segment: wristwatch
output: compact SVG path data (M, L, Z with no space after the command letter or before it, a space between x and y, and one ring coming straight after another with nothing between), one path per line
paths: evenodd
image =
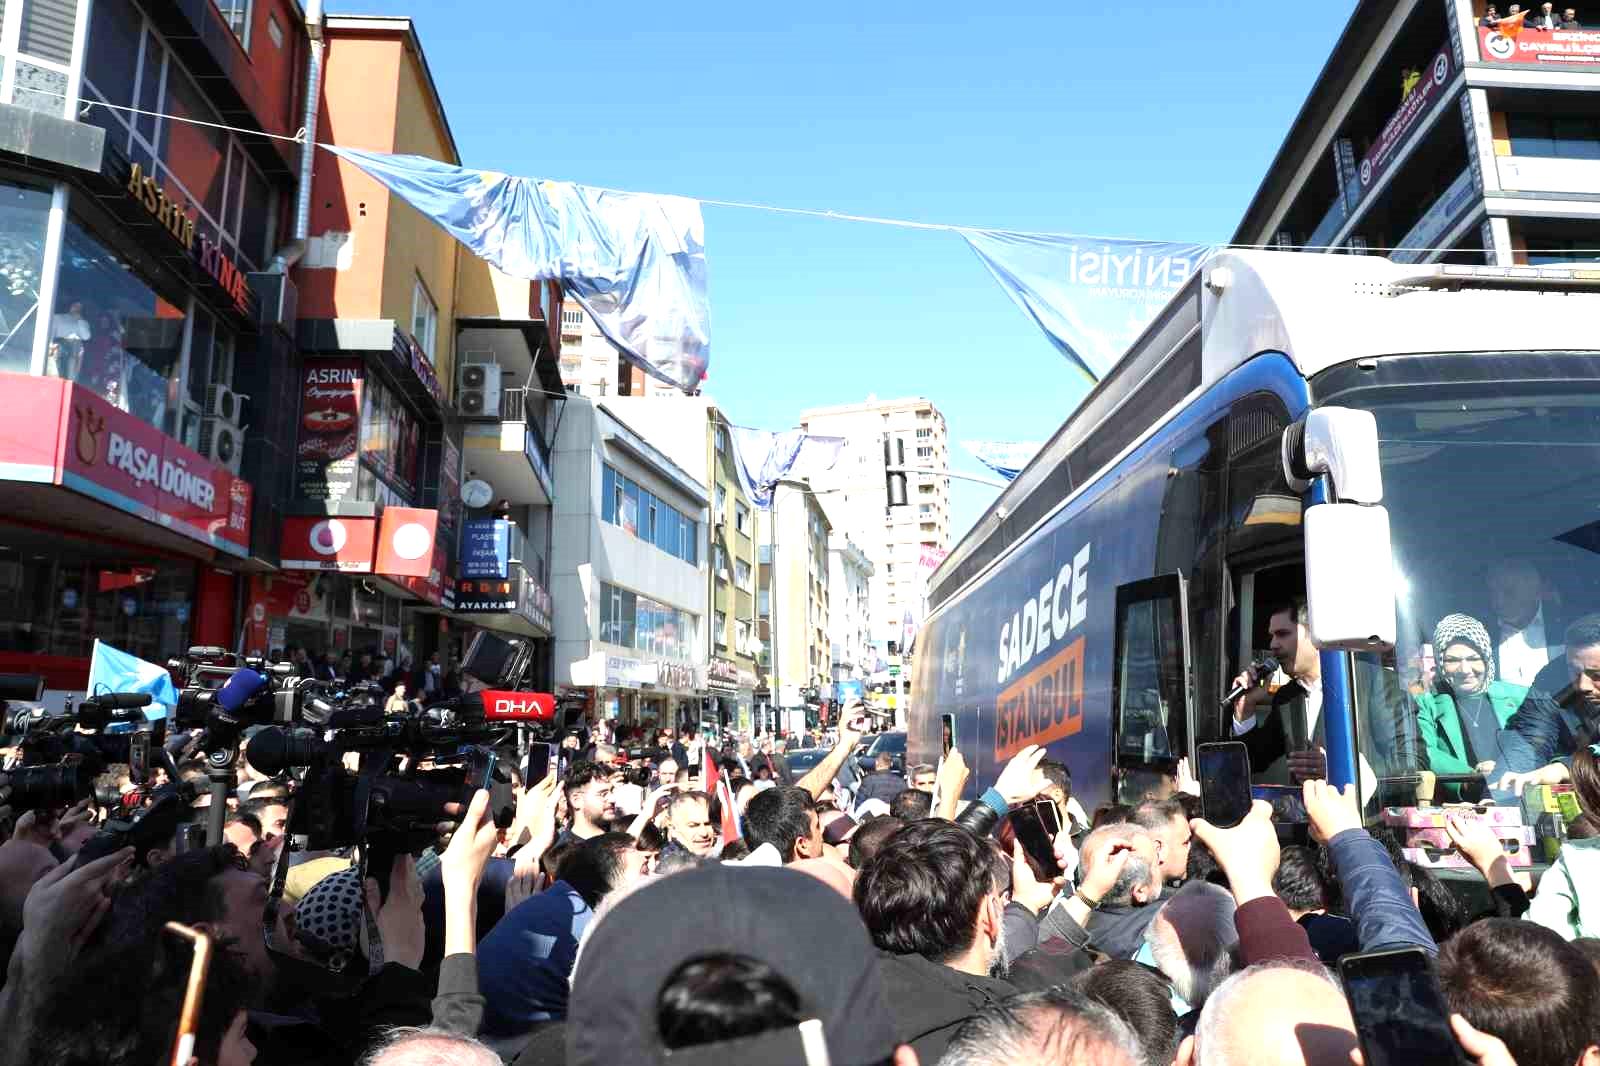
M1076 889L1072 895L1092 911L1096 911L1102 907L1103 900L1094 900L1085 895L1081 889Z

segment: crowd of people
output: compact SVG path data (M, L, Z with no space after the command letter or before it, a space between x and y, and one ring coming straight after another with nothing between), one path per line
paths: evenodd
M449 816L435 845L376 870L351 850L290 851L298 784L253 769L246 740L222 845L207 847L181 826L170 843L96 856L96 801L18 816L0 850L0 942L6 950L0 1066L146 1066L171 1060L179 1032L192 1033L179 1058L199 1066L594 1064L671 1061L989 1066L1035 1063L1207 1066L1230 1063L1349 1066L1358 1038L1349 1000L1329 967L1351 953L1414 947L1432 957L1464 1058L1488 1066L1597 1066L1600 1053L1600 873L1579 840L1534 890L1491 826L1453 814L1448 836L1482 876L1482 914L1473 914L1364 819L1356 792L1310 778L1301 786L1311 839L1286 846L1265 802L1230 829L1205 821L1188 768L1136 804L1085 811L1073 798L1071 772L1036 746L1021 750L974 801L961 801L970 772L958 748L934 765L853 771L865 719L845 717L810 770L791 771L780 743L668 728L620 737L604 728L566 735L542 780L517 782L514 817L497 826L486 791ZM1023 805L1055 807L1054 868L1026 851L1013 819ZM1600 817L1600 744L1572 757L1570 773L1587 818ZM215 945L198 1011L183 1013L194 949L184 930L207 934ZM127 767L112 767L103 785L131 791Z
M1491 29L1500 29L1506 20L1513 20L1521 28L1547 32L1558 30L1575 30L1584 28L1574 8L1568 7L1558 14L1555 10L1553 3L1545 2L1540 7L1537 13L1525 12L1520 4L1510 4L1505 15L1500 14L1495 4L1488 4L1480 22L1484 26Z

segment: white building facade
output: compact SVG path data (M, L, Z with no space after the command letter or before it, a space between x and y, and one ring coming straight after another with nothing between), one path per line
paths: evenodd
M875 670L877 657L873 644L871 626L870 580L875 570L871 562L844 530L836 530L829 539L829 633L832 679L835 683L866 678Z
M623 724L666 725L696 721L706 690L705 618L707 607L706 539L707 493L701 482L601 404L574 396L566 403L553 448L557 500L551 569L556 618L554 669L558 703L583 709L592 720L605 719Z

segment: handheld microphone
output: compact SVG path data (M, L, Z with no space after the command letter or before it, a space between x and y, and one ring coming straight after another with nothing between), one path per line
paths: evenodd
M1280 664L1274 656L1268 655L1250 665L1249 671L1257 680L1236 685L1221 700L1222 705L1226 707L1258 685L1269 675L1279 669Z
M269 679L261 673L247 669L239 669L218 689L214 698L214 704L229 716L236 715L248 702L269 686Z

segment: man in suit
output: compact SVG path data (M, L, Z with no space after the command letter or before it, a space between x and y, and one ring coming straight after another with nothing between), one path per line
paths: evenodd
M1551 31L1560 28L1560 19L1554 12L1552 3L1547 2L1542 4L1540 12L1529 20L1529 26L1535 30Z
M1247 746L1255 783L1287 785L1326 777L1326 759L1322 749L1325 731L1321 713L1323 699L1319 655L1308 635L1306 605L1299 601L1274 607L1269 618L1270 649L1291 681L1270 694L1249 669L1233 682L1253 686L1234 702L1233 736Z
M1577 30L1582 28L1582 24L1578 18L1575 8L1568 8L1564 10L1560 28L1564 30Z
M1489 631L1496 644L1493 650L1499 676L1505 681L1524 686L1534 685L1538 676L1550 663L1565 660L1565 650L1562 636L1563 620L1558 617L1556 605L1545 601L1543 577L1530 560L1510 558L1495 566L1485 577L1491 610Z

